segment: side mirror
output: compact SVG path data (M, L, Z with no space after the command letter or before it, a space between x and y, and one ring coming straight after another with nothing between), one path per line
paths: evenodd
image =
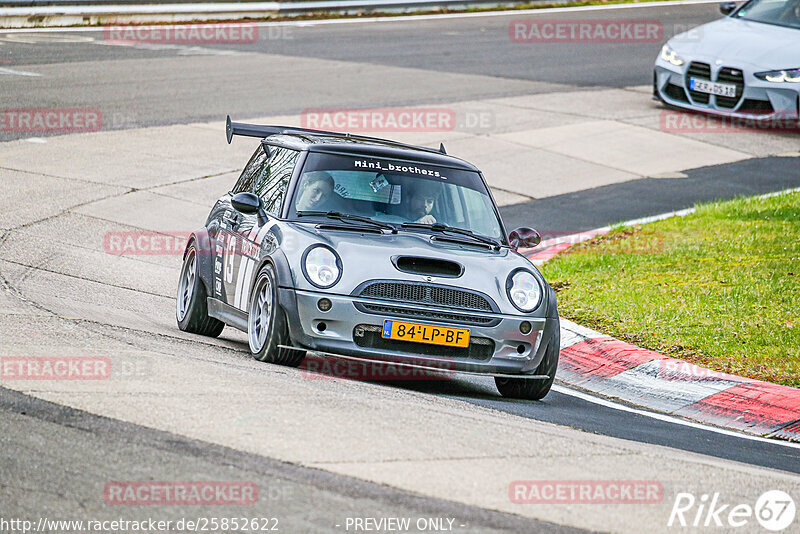
M520 248L533 248L539 245L541 241L541 237L537 230L525 227L514 229L509 235L509 241L511 248L515 251Z
M721 13L726 16L732 13L736 8L737 7L735 2L723 2L719 4L719 8Z
M247 214L257 214L258 220L260 226L266 224L268 219L264 207L262 199L258 196L249 192L240 192L232 197L231 202L233 208L242 213Z

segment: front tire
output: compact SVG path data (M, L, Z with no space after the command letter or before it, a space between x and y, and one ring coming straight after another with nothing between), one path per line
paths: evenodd
M290 344L286 316L278 301L278 286L274 267L268 263L261 270L256 279L248 306L248 339L251 352L254 358L259 361L294 367L300 366L306 352L279 348L280 345Z
M541 400L548 394L554 381L560 353L560 327L557 322L554 334L548 344L543 360L532 374L539 375L546 375L550 378L543 380L507 378L495 377L496 387L503 397L530 400Z
M193 241L188 247L181 272L178 287L178 292L176 302L176 317L179 328L183 331L213 337L219 336L226 324L208 315L207 300L207 293L205 287L198 274L197 247Z

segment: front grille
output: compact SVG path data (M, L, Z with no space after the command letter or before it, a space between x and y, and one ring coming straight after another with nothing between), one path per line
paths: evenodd
M362 324L355 327L353 333L354 342L360 347L399 352L405 355L415 355L429 357L454 358L461 358L479 361L485 361L490 359L494 352L495 345L493 340L480 337L471 337L469 347L465 348L453 347L386 339L381 336L382 327Z
M376 281L367 284L360 292L358 296L410 303L461 309L473 311L481 311L492 312L494 309L489 299L475 292L424 283L408 282Z
M697 62L692 62L687 70L685 85L692 99L695 103L708 104L710 95L701 92L693 91L689 89L691 86L690 79L695 78L707 80L711 80L711 69L709 64Z
M665 95L671 99L674 100L686 103L690 103L683 88L673 84L668 83L664 91Z
M379 315L409 317L423 320L487 326L493 326L501 320L489 317L482 317L472 316L455 313L450 313L434 311L430 311L422 309L408 309L391 306L385 306L366 303L356 303L356 308L362 311Z
M736 86L736 97L730 97L716 96L716 102L717 106L722 108L731 109L735 107L741 99L744 91L744 78L741 70L727 67L723 67L719 72L717 76L717 82L721 83L732 84Z

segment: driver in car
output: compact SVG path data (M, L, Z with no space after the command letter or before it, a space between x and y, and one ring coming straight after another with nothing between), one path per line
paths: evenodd
M333 209L333 201L332 196L334 188L334 181L332 177L328 172L321 171L319 172L309 173L304 176L295 205L297 211L328 211Z

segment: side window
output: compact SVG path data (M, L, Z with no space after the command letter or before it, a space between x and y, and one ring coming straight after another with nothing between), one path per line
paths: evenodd
M244 192L254 192L254 188L256 180L262 169L267 159L266 153L262 144L257 149L254 153L231 192L233 194Z
M255 183L254 193L261 197L264 202L265 210L274 215L279 215L281 207L294 167L299 155L299 151L283 148L273 148L273 153L268 164L263 167Z

